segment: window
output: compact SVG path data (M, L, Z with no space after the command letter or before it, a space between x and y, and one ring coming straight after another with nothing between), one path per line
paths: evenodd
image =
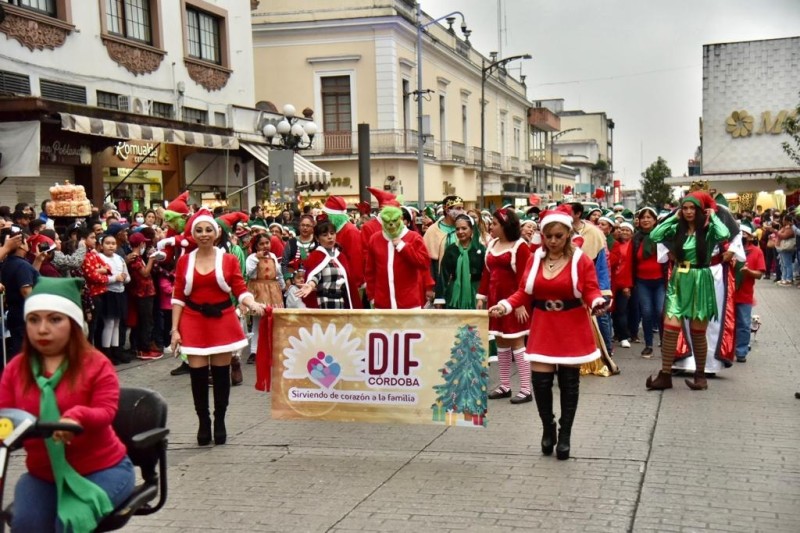
M31 95L30 79L28 76L20 74L4 71L0 71L0 91L6 93Z
M462 141L466 146L468 143L468 133L467 110L467 104L462 103L461 107L462 137Z
M217 126L222 127L226 127L227 123L226 114L221 112L215 112L214 115L214 121L215 119L214 125Z
M82 104L87 104L87 99L85 87L67 84L59 82L42 79L40 81L40 89L42 98L49 99L67 101Z
M110 109L128 111L127 106L124 110L120 108L120 95L101 91L97 91L97 107L100 107Z
M521 122L515 119L514 121L513 140L513 157L519 159L521 152Z
M410 89L410 84L408 79L402 80L403 110L403 129L406 130L410 129L410 96L411 98Z
M500 123L500 144L499 151L502 156L505 156L506 150L506 126L505 117L503 116Z
M440 129L439 133L440 141L443 142L446 140L446 99L445 95L441 94L439 96L439 123Z
M153 116L170 119L174 119L174 115L173 106L170 104L161 102L157 102L153 101L151 105L151 115Z
M187 107L185 106L182 108L183 112L183 121L192 123L203 124L208 124L208 112L204 110L193 108Z
M106 0L106 25L109 33L152 45L152 23L150 11L150 0Z
M220 18L202 11L187 6L186 14L187 18L187 28L188 56L218 64L222 64L221 51Z
M350 77L346 76L337 76L325 77L321 78L324 132L350 132L352 128Z
M52 17L56 17L58 13L57 14L56 0L6 0L7 3L42 13Z

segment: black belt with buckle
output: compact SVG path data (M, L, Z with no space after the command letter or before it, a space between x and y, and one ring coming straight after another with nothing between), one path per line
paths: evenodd
M222 316L224 310L233 305L231 300L229 298L225 301L214 304L202 303L204 304L198 304L187 298L185 301L186 305L191 309L200 313L207 317L218 318Z
M573 299L561 300L533 300L533 307L546 311L565 311L580 307L583 305L583 301L577 297Z

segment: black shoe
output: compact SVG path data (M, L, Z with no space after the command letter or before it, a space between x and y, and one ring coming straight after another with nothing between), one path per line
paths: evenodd
M115 358L120 361L121 364L127 364L133 361L134 352L125 350L120 347L112 348L115 352Z
M207 415L199 418L199 425L197 435L197 442L199 446L205 446L211 443L211 418Z
M533 397L531 393L526 394L518 393L519 394L510 399L510 403L514 404L518 404L527 403L533 401Z
M175 376L189 374L189 366L186 362L182 362L180 366L174 369L170 372L170 375Z
M741 358L737 357L736 360L737 363L746 363L747 361L747 359L743 357Z
M511 398L511 389L505 390L500 387L499 387L488 394L488 399L495 400L493 399Z
M653 353L653 351L652 347L648 346L647 346L642 350L641 355L644 358L651 358Z
M215 411L214 424L214 441L215 445L222 445L226 444L227 436L224 417L225 416L224 412L221 416Z
M800 399L800 392L795 392L795 397L796 399Z
M256 355L255 353L251 353L248 358L246 362L248 364L254 364L256 359Z

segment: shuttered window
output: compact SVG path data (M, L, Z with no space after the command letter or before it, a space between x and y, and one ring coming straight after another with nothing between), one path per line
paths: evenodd
M87 99L85 87L79 86L53 81L42 79L40 83L41 96L46 99L60 100L82 104L87 104Z
M28 76L20 74L4 71L0 71L0 92L27 95L31 95L30 79Z

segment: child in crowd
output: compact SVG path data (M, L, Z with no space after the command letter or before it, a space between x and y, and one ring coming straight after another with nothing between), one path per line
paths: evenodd
M132 258L129 264L132 280L130 290L135 302L137 314L136 334L137 358L144 360L153 360L161 358L163 354L154 343L153 334L153 305L156 293L152 275L152 271L156 258L151 254L145 263L145 258L148 241L142 232L136 232L129 238L129 242L133 249Z
M270 237L265 234L259 234L250 241L250 253L246 260L247 287L256 302L275 308L284 308L283 296L284 280L281 272L280 261L271 251ZM252 320L251 353L248 359L247 364L254 364L257 350L261 317L253 315Z
M304 309L306 306L301 297L297 294L305 283L305 270L299 269L293 273L291 280L291 285L286 290L286 308L299 309Z
M737 362L745 363L750 349L752 309L755 304L754 291L755 280L762 278L766 270L765 258L754 237L754 231L748 222L741 222L740 225L746 258L745 262L736 264L736 289L734 294L735 312L735 354Z
M103 324L101 338L101 348L113 362L119 364L121 355L119 331L120 321L123 314L125 284L129 283L131 279L126 266L124 259L116 253L117 247L116 237L109 234L103 234L101 242L102 255L100 257L106 266L108 278L108 288L101 296L101 303Z

